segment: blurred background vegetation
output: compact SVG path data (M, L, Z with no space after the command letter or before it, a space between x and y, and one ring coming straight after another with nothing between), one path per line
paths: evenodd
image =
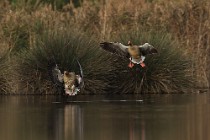
M96 0L2 0L0 4L1 9L0 14L0 58L7 58L5 59L0 59L0 65L4 65L0 71L0 85L2 92L6 94L17 93L31 94L29 93L52 94L58 93L53 89L53 85L47 76L46 65L51 57L56 57L62 68L67 68L67 58L73 59L73 55L69 56L73 51L75 56L79 58L85 70L87 85L85 90L80 94L111 93L171 93L183 91L195 88L209 88L210 70L210 49L209 45L210 41L210 2L206 0L169 1L161 0ZM146 64L148 64L148 69L142 83L134 77L122 76L131 74L127 69L127 60L119 60L120 58L109 54L99 48L100 41L117 41L125 43L131 39L134 43L141 44L148 42L157 47L160 52L157 56L146 58ZM63 50L66 42L71 44L66 53L60 54L59 50ZM58 50L57 54L48 53L52 50ZM68 63L69 67L75 67Z

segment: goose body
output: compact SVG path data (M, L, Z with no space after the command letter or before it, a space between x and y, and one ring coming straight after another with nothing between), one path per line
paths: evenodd
M78 87L81 82L80 78L81 80L81 77L80 76L75 74L75 72L72 72L64 71L64 77L63 75L64 85L65 93L68 95L72 96L73 94L73 96L77 94L78 91L80 91Z
M129 58L130 60L130 62L128 66L131 68L135 65L133 64L139 64L143 67L145 67L145 64L143 63L144 59L145 61L146 55L153 54L157 53L157 51L153 46L148 43L146 43L142 45L133 45L129 40L128 45L124 45L121 43L108 42L104 42L100 43L100 47L107 51L117 55L121 57Z
M84 85L83 76L83 72L81 66L78 61L77 61L80 68L80 74L76 74L75 72L64 71L63 75L58 67L56 63L55 67L53 67L51 73L52 71L52 79L54 83L60 87L64 88L65 94L66 95L72 96L77 95L77 94L83 86Z

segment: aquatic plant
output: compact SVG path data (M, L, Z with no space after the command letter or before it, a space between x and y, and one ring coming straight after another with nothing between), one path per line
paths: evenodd
M127 67L129 60L124 60L120 58L113 56L114 61L117 71L112 72L116 74L116 80L111 83L111 85L114 85L113 91L116 93L166 93L183 92L192 88L193 81L191 67L191 57L185 53L185 49L181 47L177 41L173 39L171 35L163 32L156 33L152 31L139 31L131 30L131 32L122 33L114 40L126 44L128 40L132 40L134 44L143 44L147 42L153 45L158 50L158 54L156 55L147 56L145 62L147 67L143 69L139 66L134 67L136 68L131 69Z

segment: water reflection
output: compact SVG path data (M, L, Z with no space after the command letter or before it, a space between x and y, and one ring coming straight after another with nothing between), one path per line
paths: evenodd
M81 107L78 105L66 105L64 108L64 114L61 115L64 115L64 127L63 125L64 131L64 138L65 140L69 139L76 140L83 140L84 133L83 132L83 126L84 128L83 119L83 112L82 114Z
M204 94L200 95L173 95L165 96L145 97L143 103L131 102L105 102L77 103L63 103L53 104L51 99L41 99L37 97L30 98L26 97L21 97L21 98L5 96L0 98L0 139L7 140L38 140L100 140L164 140L162 139L171 140L197 140L210 139L210 99L209 94Z
M134 120L130 120L129 123L128 134L129 132L128 140L146 140L146 135L145 124L144 120L141 120L140 129L137 128L135 120L133 119Z

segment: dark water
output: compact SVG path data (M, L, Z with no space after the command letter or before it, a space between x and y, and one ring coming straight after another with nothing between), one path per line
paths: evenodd
M88 102L64 102L63 100L50 96L4 96L0 96L0 140L210 140L210 98L209 93L202 93L204 94L176 95L156 95L141 97L137 98L142 100L134 101L108 101L108 100Z

